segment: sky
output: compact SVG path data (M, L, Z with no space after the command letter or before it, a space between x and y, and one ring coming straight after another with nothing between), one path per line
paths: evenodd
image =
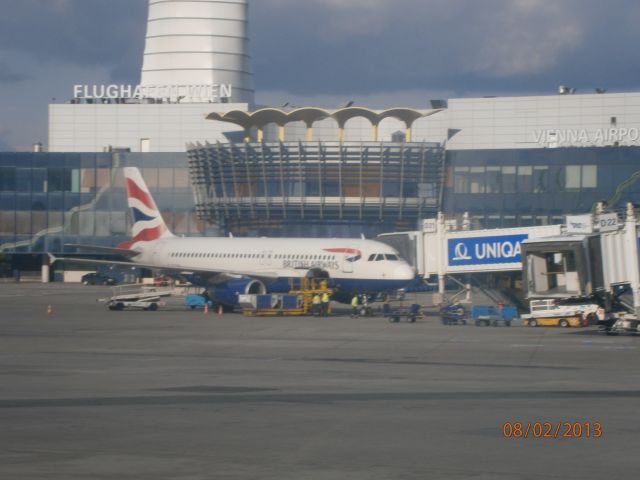
M640 2L636 0L417 0L250 0L251 52L257 103L269 105L293 104L300 105L337 106L351 101L374 108L397 106L428 107L430 99L499 95L555 94L559 85L568 85L585 94L598 87L613 91L640 91ZM71 99L74 84L136 84L140 78L147 14L147 0L0 0L0 150L29 150L35 141L47 142L48 103Z

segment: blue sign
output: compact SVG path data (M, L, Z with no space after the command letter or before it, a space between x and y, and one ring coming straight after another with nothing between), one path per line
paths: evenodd
M513 263L517 263L521 262L521 243L530 237L527 233L519 235L498 236L488 237L458 238L448 240L448 256L449 266L459 266L482 265Z

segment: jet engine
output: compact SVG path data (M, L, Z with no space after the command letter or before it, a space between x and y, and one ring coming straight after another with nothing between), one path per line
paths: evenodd
M266 294L267 292L266 286L261 281L247 278L242 278L235 280L231 280L216 286L210 290L210 298L216 302L226 306L236 306L238 303L238 296L245 294Z

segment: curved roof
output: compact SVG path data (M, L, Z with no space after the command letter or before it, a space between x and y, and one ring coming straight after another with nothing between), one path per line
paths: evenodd
M263 108L253 112L246 112L235 109L225 113L211 113L205 118L209 120L216 120L236 124L248 130L253 127L261 128L270 123L274 123L283 127L288 123L300 121L304 122L310 127L314 122L328 118L334 118L340 126L344 126L349 120L358 117L363 117L367 119L374 125L379 125L385 118L395 118L405 123L408 127L418 119L434 114L445 109L438 109L420 110L408 108L395 108L384 110L375 110L363 107L349 107L333 110L314 107L305 107L292 110L287 110L280 108Z

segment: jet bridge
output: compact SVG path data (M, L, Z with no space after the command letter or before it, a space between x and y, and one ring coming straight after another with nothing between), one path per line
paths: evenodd
M611 303L624 289L632 291L634 312L640 316L640 235L638 229L638 220L633 204L628 204L625 218L615 212L567 216L565 225L556 225L486 230L471 230L465 227L468 222L463 222L463 228L459 230L456 221L447 221L441 213L437 219L423 221L422 230L381 235L377 239L393 246L411 263L422 277L438 276L439 293L444 293L446 275L462 274L523 271L524 291L526 299L572 299L602 297L601 303Z
M604 297L605 304L623 290L628 288L632 292L634 313L640 315L640 256L638 251L640 247L637 216L633 205L629 203L624 220L616 213L567 217L567 228L564 235L554 237L529 239L523 242L522 251L526 297L530 299Z
M434 275L438 276L440 293L444 293L446 275L461 274L522 271L522 242L529 239L546 237L562 234L563 225L557 225L481 230L469 230L467 221L463 223L460 229L456 221L445 220L444 214L439 214L437 219L424 220L420 231L405 232L380 235L377 239L396 248L406 260L414 266L420 276L427 278Z

